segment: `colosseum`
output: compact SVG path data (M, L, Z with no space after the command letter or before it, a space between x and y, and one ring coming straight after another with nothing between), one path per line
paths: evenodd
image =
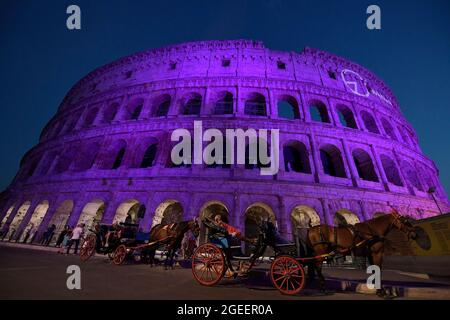
M32 240L37 241L49 225L56 224L56 236L64 226L84 222L90 225L96 221L107 223L124 220L128 215L146 231L154 225L220 213L232 224L249 234L255 232L255 224L261 216L274 220L285 237L291 238L297 224L308 214L313 223L355 223L385 213L394 205L403 214L418 219L449 211L450 205L438 177L438 168L421 151L415 131L405 119L391 90L373 73L354 62L320 50L305 48L301 53L270 50L257 40L194 42L154 49L128 56L94 70L74 85L63 100L56 113L43 130L38 144L26 153L21 162L19 171L10 185L1 195L0 216L3 230L7 230L6 240L23 241L27 230L37 230ZM279 129L279 172L274 175L260 175L262 163L251 161L247 151L245 164L173 164L170 155L174 145L170 134L176 129L183 128L193 131L195 120L201 120L204 128L215 128L222 131L232 128Z

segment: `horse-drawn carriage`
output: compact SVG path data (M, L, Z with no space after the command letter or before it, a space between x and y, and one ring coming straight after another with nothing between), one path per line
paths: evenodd
M381 269L385 237L394 227L405 234L413 240L417 236L414 226L404 217L394 212L352 226L334 227L323 225L311 227L305 240L309 250L309 256L299 256L298 244L292 243L279 243L276 229L272 223L266 221L260 225L259 235L249 256L242 257L239 249L237 256L232 247L224 248L216 243L206 243L199 246L194 253L192 260L192 270L194 278L202 285L211 286L218 284L227 274L232 274L236 277L248 274L269 246L273 249L273 254L269 258L270 264L269 273L273 286L281 293L289 295L298 294L305 286L305 265L317 272L322 290L325 290L325 280L321 272L322 264L326 259L338 256L345 256L351 253L369 258L370 264L378 265ZM240 261L238 273L232 266L235 261ZM376 294L384 295L384 289L378 289Z
M106 224L97 224L91 232L85 239L80 250L80 258L83 262L87 260L96 253L107 255L115 265L122 265L128 258L135 257L139 257L141 261L153 264L156 250L164 246L167 252L166 257L166 265L169 263L173 264L173 260L175 252L180 247L184 234L189 230L198 233L198 223L194 220L171 224L154 226L151 231L147 233L140 230L138 224L122 223L110 225Z

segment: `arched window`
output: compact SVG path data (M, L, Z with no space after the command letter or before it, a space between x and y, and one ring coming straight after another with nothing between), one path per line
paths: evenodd
M160 97L156 100L156 104L155 115L157 117L167 116L170 106L171 102L171 98L169 94L168 96L167 94Z
M55 167L55 173L62 173L68 171L72 163L76 157L78 153L78 148L76 147L71 147L65 150L59 155L57 163Z
M79 112L77 113L71 117L70 118L66 124L64 131L64 133L68 133L74 130L75 127L77 123L81 116L81 112Z
M330 121L327 110L326 106L322 102L316 101L317 102L312 102L309 107L310 111L311 119L313 121L326 123L330 123Z
M109 123L113 121L117 113L119 105L118 103L112 103L104 110L103 117L103 123Z
M31 162L31 164L28 169L27 174L28 177L32 177L34 174L39 164L39 159L33 159Z
M336 177L340 177L345 178L346 174L343 161L340 150L336 147L332 145L328 144L320 148L320 155L323 168L325 174Z
M141 104L137 106L133 109L133 110L131 114L131 120L136 120L138 119L140 114L142 110L142 106Z
M389 137L393 140L398 141L397 137L392 126L389 121L384 118L382 119L382 123L384 130Z
M201 95L197 93L194 93L187 96L184 101L185 101L184 105L182 107L182 114L185 115L199 115L201 109L202 99Z
M266 106L266 102L265 98L262 94L256 93L251 93L245 102L245 106L244 111L245 115L261 116L265 116L267 115Z
M91 126L95 119L98 113L98 108L94 108L90 110L89 110L85 116L84 119L83 127L87 127Z
M129 104L126 110L127 111L124 117L124 120L137 120L139 117L141 113L143 106L143 99L138 99Z
M297 141L294 141L287 144L283 147L283 152L285 168L285 172L299 172L309 174L311 174L311 169L309 161L308 153L305 145L301 142Z
M410 141L409 137L405 131L403 127L399 126L398 127L398 131L399 131L402 138L402 140L405 144L410 145L411 145L411 141Z
M100 154L98 163L98 167L105 170L110 170L119 168L122 164L122 162L126 152L127 145L126 140L120 139L110 143L108 148Z
M398 186L403 186L403 184L400 177L399 172L395 163L392 159L385 155L381 155L380 158L382 163L383 169L387 178L388 182Z
M152 167L156 156L157 146L156 142L155 144L150 145L145 152L144 156L141 163L140 168L145 168Z
M122 164L126 149L125 147L122 147L118 152L116 156L111 169L113 169L114 170L119 168Z
M300 118L297 101L293 97L289 96L284 96L278 101L277 105L278 109L278 116L279 118L290 119L298 119Z
M377 174L376 174L374 166L371 158L369 154L365 151L361 149L355 149L352 154L359 176L362 180L377 182L379 181Z
M336 108L341 124L346 127L350 128L357 129L357 127L355 119L353 113L350 109L350 108L344 105L338 105Z
M233 95L229 92L224 92L220 94L219 93L219 98L216 102L214 110L214 114L218 115L227 114L232 114L233 112Z
M424 191L421 183L417 174L417 170L408 162L407 161L403 161L402 165L402 169L405 177L408 181L411 186L415 187L415 188L420 191Z
M372 115L365 111L362 111L361 114L362 119L364 123L365 128L370 132L377 134L379 134L380 133L378 127L374 118Z
M92 168L93 165L96 159L97 154L100 147L100 142L98 141L92 141L94 142L86 143L81 149L78 153L73 166L74 171L84 171Z

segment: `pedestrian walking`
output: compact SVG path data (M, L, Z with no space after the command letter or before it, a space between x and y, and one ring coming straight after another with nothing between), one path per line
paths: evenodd
M57 253L62 254L64 253L64 250L66 250L69 244L70 240L72 236L72 231L69 226L66 227L68 227L65 233L62 242L61 240L59 251L58 249Z
M84 232L84 228L85 224L83 223L82 223L77 226L77 227L73 229L72 234L72 235L68 244L66 254L69 254L71 248L74 243L75 243L74 255L78 253L78 250L79 244Z

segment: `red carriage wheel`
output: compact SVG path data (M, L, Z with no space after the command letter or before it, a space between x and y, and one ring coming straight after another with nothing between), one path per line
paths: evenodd
M296 294L302 290L304 286L305 280L305 275L303 267L297 260L289 256L279 256L272 262L270 270L270 274L273 285L283 294L292 295Z
M113 263L117 265L121 265L124 262L127 255L127 249L125 245L120 245L115 249L113 257Z
M192 259L192 271L195 279L201 284L207 286L212 286L218 283L222 279L224 275L226 270L225 265L225 258L223 253L221 249L214 245L208 243L200 246L195 250Z
M86 261L87 260L94 254L96 246L96 236L92 234L85 239L82 246L81 245L80 254L80 258L82 261Z

